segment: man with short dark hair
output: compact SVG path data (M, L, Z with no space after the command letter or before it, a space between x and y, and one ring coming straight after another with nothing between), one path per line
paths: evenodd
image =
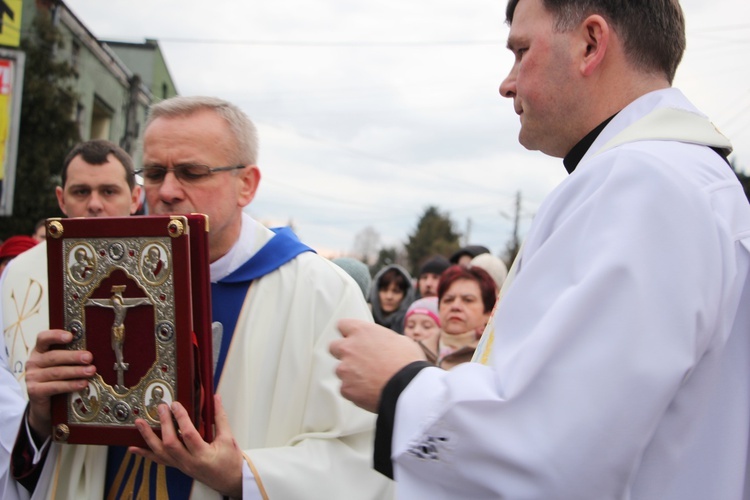
M46 242L42 242L11 261L0 279L0 320L4 335L0 341L1 361L7 362L8 373L5 366L1 368L4 381L2 390L5 396L14 397L13 401L3 401L3 420L0 424L0 441L4 452L9 453L26 403L26 389L25 378L26 362L40 332L49 329ZM69 217L129 216L137 210L140 200L141 187L136 185L132 161L127 153L111 141L96 139L77 144L66 157L61 168L61 185L55 189L61 211ZM12 491L18 486L11 481L6 484L7 474L3 473L0 477L0 498L12 498L19 493Z
M419 273L417 279L418 298L431 297L436 297L441 274L451 265L447 258L440 255L435 255L426 260L419 269Z
M55 188L60 209L67 217L92 217L127 216L135 213L139 206L141 187L136 184L132 160L126 152L110 141L96 139L77 144L66 157L61 168L62 185ZM21 386L25 388L23 377L25 361L34 344L38 332L49 327L48 312L46 250L46 243L43 242L12 261L2 279L2 320L6 344L9 351L9 363ZM39 305L31 310L24 310L24 306Z
M100 139L96 139L77 144L66 157L61 170L61 186L56 187L56 194L61 211L68 217L86 217L123 216L135 214L140 202L141 187L136 185L132 159L126 152L112 142Z
M342 361L337 369L345 397L378 414L375 468L397 478L397 493L404 498L660 499L664 500L749 498L750 439L750 207L725 157L732 145L671 83L685 46L684 20L677 0L511 0L506 13L510 28L508 44L516 59L499 92L512 100L522 125L518 140L527 148L561 158L570 175L541 205L473 360L448 373L427 365L415 343L362 322L350 320L339 323L344 338L331 344L331 352Z

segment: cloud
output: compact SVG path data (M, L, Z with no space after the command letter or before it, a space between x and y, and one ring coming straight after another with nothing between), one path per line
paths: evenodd
M519 123L509 100L500 97L497 89L513 61L505 46L504 2L494 0L452 1L377 0L352 2L348 0L278 0L274 2L143 0L66 0L71 9L98 37L128 40L159 39L180 93L216 95L239 104L259 126L261 141L260 163L264 179L249 212L263 221L278 224L293 221L303 240L318 248L342 253L351 249L356 233L368 225L374 226L387 246L404 242L426 206L435 205L449 214L463 233L470 227L470 242L486 244L497 254L511 235L515 194L521 191L523 203L522 233L545 196L566 176L559 160L524 150L517 142ZM750 67L747 61L748 27L731 19L747 20L750 9L746 0L682 0L688 27L688 51L675 83L734 140L738 156L750 167L750 93L747 89Z

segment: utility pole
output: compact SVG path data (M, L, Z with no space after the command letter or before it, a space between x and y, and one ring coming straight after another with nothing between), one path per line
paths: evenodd
M512 217L514 222L513 230L511 238L506 244L504 259L509 269L520 249L520 240L519 236L521 213L521 192L517 191L515 199L515 212ZM502 211L500 214L509 219L512 218Z
M467 220L466 224L466 228L463 239L463 246L468 246L470 243L471 239L472 221L471 217L468 217Z
M520 249L519 228L520 224L521 202L521 193L519 189L516 194L514 225L512 240L513 250L513 259Z

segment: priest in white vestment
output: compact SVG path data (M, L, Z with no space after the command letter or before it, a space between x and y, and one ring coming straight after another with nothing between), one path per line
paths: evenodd
M528 148L563 158L570 175L541 205L473 361L448 372L426 365L414 343L353 319L339 324L344 337L330 345L338 359L343 394L362 407L378 412L375 468L396 479L398 498L452 498L680 500L749 499L750 490L750 206L726 158L732 145L671 83L685 45L681 7L673 0L641 2L581 1L511 0L506 14L511 27L508 44L516 59L499 92L512 100L521 121L520 142Z
M143 419L135 423L150 449L51 444L43 432L49 428L48 394L81 390L95 369L85 352L49 351L53 345L68 342L71 334L58 330L41 332L27 363L26 383L31 403L26 422L28 433L20 433L13 456L15 476L33 491L33 498L265 498L378 499L391 497L392 481L371 469L374 417L344 399L339 393L334 371L335 361L326 350L337 334L336 325L341 318L354 316L371 322L371 316L357 285L344 271L305 247L289 230L269 231L242 211L253 198L261 178L256 162L257 139L254 126L236 106L216 98L178 97L153 105L144 136L143 175L147 201L151 214L206 213L209 217L209 252L215 332L216 439L209 443L201 439L181 404L159 405L161 439ZM62 378L60 365L68 365Z

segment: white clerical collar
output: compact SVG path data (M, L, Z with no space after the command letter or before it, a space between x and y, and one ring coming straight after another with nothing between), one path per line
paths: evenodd
M584 156L584 160L600 154L622 144L644 140L658 140L683 142L707 146L731 152L731 143L711 123L705 115L695 108L677 88L668 88L649 92L633 101L614 117L610 123L596 139Z
M239 237L228 253L210 264L210 268L211 282L217 282L230 274L237 269L256 253L257 249L255 247L258 222L243 211L242 213L241 228Z

